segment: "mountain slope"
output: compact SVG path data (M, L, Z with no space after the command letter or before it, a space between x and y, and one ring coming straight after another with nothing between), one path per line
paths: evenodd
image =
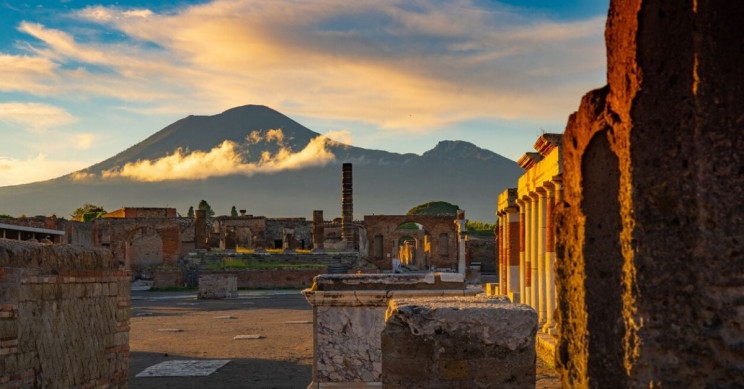
M354 195L355 217L360 219L366 214L403 214L412 206L434 200L442 200L457 204L465 209L469 218L490 221L495 220L496 195L508 187L514 187L522 171L516 163L497 154L464 141L443 141L422 155L393 153L336 144L329 147L336 158L326 165L248 176L237 174L193 180L138 182L123 178L100 179L101 172L142 160L154 160L173 153L178 148L190 151L208 151L227 140L243 145L244 162L256 162L264 150L274 153L280 148L277 143L264 140L246 144L246 137L256 130L263 134L272 129L281 129L285 137L284 146L295 152L302 150L318 134L280 113L264 106L251 105L234 108L214 116L189 116L170 125L134 146L84 170L99 177L78 182L70 175L39 183L0 188L0 212L15 215L57 214L64 217L85 202L99 204L110 210L124 206L174 207L184 214L189 206L205 198L219 214L227 214L232 204L255 215L310 217L315 209L325 210L326 219L340 215L340 163L351 161L354 165Z

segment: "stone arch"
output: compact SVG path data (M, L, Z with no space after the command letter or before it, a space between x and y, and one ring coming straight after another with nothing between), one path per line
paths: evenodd
M619 159L611 149L606 131L600 131L593 136L582 156L582 182L591 181L591 185L582 185L584 188L581 209L585 217L584 237L585 305L587 312L587 331L589 354L594 356L587 361L588 376L596 378L597 382L591 382L590 387L619 388L626 387L622 352L624 335L622 295L623 288L622 279L623 258L619 238L622 227L620 214L619 191L620 180Z

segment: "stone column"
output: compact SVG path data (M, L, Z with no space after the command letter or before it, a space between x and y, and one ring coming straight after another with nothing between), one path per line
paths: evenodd
M505 275L505 270L504 266L505 260L505 252L506 242L504 238L503 218L503 211L497 214L498 225L497 229L498 239L498 263L499 285L500 294L506 294L506 285L507 281Z
M557 187L559 187L561 183L551 182L545 185L547 192L546 223L545 233L546 235L545 261L546 305L546 322L543 329L548 333L554 334L555 330L554 311L556 307L556 292L554 275L555 257L556 259L555 246L554 213L556 198Z
M519 221L520 215L516 209L510 208L506 217L508 224L504 227L507 231L506 237L507 241L506 264L508 268L508 287L507 294L518 294L520 290L519 281L520 262L519 253L519 233L520 225Z
M342 166L342 238L346 244L346 250L355 250L353 217L353 180L352 163L344 163Z
M530 296L531 305L535 310L539 312L539 274L538 269L539 257L538 244L539 222L539 198L537 194L533 192L530 195L532 207L530 226L530 237L531 266L530 270L532 282L532 286Z
M521 298L523 303L532 306L531 298L533 282L531 271L532 267L531 260L532 260L531 253L531 238L532 216L532 203L530 197L526 196L524 199L525 209L523 233L524 239L524 262L523 267L524 281L524 292Z
M541 187L536 190L538 196L537 229L537 286L538 315L538 320L541 325L545 323L547 319L546 300L547 291L546 276L546 247L545 243L546 233L546 217L547 195L547 191Z

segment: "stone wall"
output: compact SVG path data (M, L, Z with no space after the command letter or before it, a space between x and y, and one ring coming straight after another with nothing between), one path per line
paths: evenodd
M584 96L578 112L570 116L564 137L564 169L565 203L559 205L557 236L559 258L556 268L559 324L558 367L565 387L741 387L744 368L744 301L742 297L744 250L744 141L743 130L744 106L744 2L737 1L664 2L655 0L612 0L607 25L608 85Z
M487 238L480 238L470 237L468 241L468 249L469 263L477 262L481 262L481 272L488 273L498 273L497 252L497 243L493 237Z
M233 298L238 296L237 287L237 276L230 274L215 273L217 274L201 274L198 279L199 283L198 298L203 299L212 299Z
M71 246L48 246L0 239L0 387L126 387L129 362L129 329L130 299L129 278L125 271L118 270L118 264L108 251L79 249Z

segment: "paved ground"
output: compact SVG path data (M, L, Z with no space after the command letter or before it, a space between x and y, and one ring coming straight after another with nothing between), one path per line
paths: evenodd
M312 324L289 324L284 322L303 322L312 320L312 309L298 291L241 291L240 298L227 300L195 300L195 293L133 291L130 343L130 388L253 388L306 388L312 377ZM164 360L229 359L232 361L208 377L135 377L139 372ZM559 387L554 371L538 361L538 388L550 389ZM236 335L262 335L263 339L233 340ZM158 330L182 330L179 332L167 332Z

